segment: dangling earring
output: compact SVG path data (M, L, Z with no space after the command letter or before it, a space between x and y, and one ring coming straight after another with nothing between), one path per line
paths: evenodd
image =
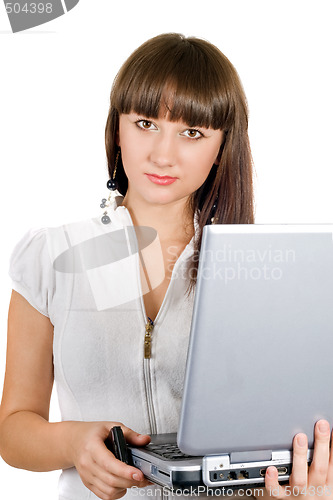
M115 179L116 175L117 166L120 152L120 149L119 149L116 156L115 164L113 172L112 179L109 179L107 182L107 188L113 191L117 189L117 183Z
M108 199L103 198L100 205L101 208L105 208L109 206L111 197L113 192L118 189L117 183L115 179L116 175L118 161L120 153L120 148L117 153L112 178L107 181L107 187L111 192L109 195ZM107 211L105 211L101 219L101 220L103 224L107 224L111 222L110 218L107 214Z

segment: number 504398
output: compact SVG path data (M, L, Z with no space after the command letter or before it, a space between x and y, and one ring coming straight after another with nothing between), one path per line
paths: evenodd
M7 2L5 5L6 10L8 14L14 13L19 14L19 13L34 14L52 13L52 3L25 3L22 5L18 3Z

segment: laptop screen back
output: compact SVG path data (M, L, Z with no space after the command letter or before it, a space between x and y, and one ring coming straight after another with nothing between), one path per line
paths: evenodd
M204 228L192 322L178 440L178 445L183 452L195 455L261 450L291 449L293 436L298 432L306 432L311 447L313 440L313 428L316 421L323 417L333 423L333 243L332 239L333 225L211 225Z

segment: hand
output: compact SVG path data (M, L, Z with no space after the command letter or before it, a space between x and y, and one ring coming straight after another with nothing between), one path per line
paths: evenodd
M106 447L104 442L112 426L121 426L126 441L137 446L144 446L149 443L150 439L149 435L140 435L122 424L117 422L77 422L78 426L73 434L71 446L73 453L73 462L85 486L97 496L103 500L114 500L120 498L126 494L126 489L134 486L139 487L144 487L151 483L145 479L141 471L118 460L115 457Z
M265 487L270 496L278 499L293 498L300 495L302 500L333 500L333 440L330 448L330 424L325 420L319 420L315 426L315 436L313 458L310 467L308 467L307 460L308 442L305 434L297 434L294 439L293 444L293 457L292 472L287 486L281 486L278 482L278 473L276 467L268 467L265 478Z

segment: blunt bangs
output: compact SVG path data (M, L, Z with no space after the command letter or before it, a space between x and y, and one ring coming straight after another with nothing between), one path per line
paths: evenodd
M180 36L170 34L169 43L165 44L165 35L161 44L157 36L154 44L150 43L149 50L145 50L145 44L140 47L128 60L117 75L111 95L111 104L120 114L133 112L150 118L167 117L171 121L182 121L192 127L199 126L216 129L227 130L235 120L234 86L233 77L234 69L226 57L215 47L201 40L199 45L195 39L185 39ZM141 58L137 55L141 49Z
M198 227L195 238L193 259L189 259L187 270L189 282L188 294L194 291L198 265L197 255L200 251L202 235L204 226L211 223L230 224L254 224L254 206L252 172L252 159L248 134L248 110L246 97L237 71L224 54L215 46L205 40L192 37L188 38L176 33L166 33L150 39L135 50L122 66L115 80L111 91L109 112L105 130L105 140L109 177L116 175L118 190L125 197L128 189L128 180L123 166L119 141L119 115L134 112L148 119L165 118L172 121L184 121L190 128L203 127L223 130L224 136L219 153L219 164L214 163L205 181L188 199L188 208L192 214L197 216Z

